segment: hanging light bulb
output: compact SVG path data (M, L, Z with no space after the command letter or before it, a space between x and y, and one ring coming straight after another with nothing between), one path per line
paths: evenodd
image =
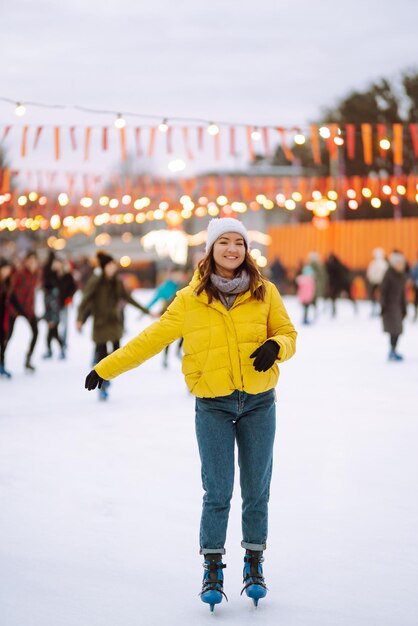
M301 133L297 133L294 138L294 140L295 144L300 145L301 145L305 144L306 140L305 136Z
M379 144L381 149L386 151L390 149L391 145L390 141L388 139L384 138L380 140Z
M327 139L331 136L331 132L329 128L325 126L324 126L319 129L319 133L322 138Z
M125 127L126 126L126 122L122 115L123 114L118 113L116 119L114 123L116 128L120 129Z
M251 138L256 141L260 140L261 138L261 134L258 128L257 127L253 129L251 133Z
M207 128L208 133L213 136L219 134L220 130L217 124L210 122Z
M26 111L26 108L23 104L19 102L17 102L16 105L15 114L20 117L24 115Z
M161 132L167 132L169 128L167 119L165 117L162 122L159 124L158 129Z

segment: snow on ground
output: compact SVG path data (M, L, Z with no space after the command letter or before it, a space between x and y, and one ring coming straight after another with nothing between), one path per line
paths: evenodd
M403 363L387 362L387 336L382 333L379 319L371 318L368 303L360 303L357 315L348 301L339 303L337 320L324 313L312 327L300 326L301 311L294 298L285 300L299 333L297 356L283 366L278 388L278 426L270 514L270 533L264 569L270 591L256 611L246 597L240 597L242 561L239 486L235 490L227 542L226 592L230 598L211 614L198 597L203 569L198 551L198 530L201 502L200 470L194 431L194 401L184 387L178 358L171 351L169 370L162 370L160 355L112 383L109 402L99 403L96 392L86 392L83 387L93 353L89 327L76 334L72 313L68 360L41 361L45 345L45 325L43 321L35 356L37 374L25 375L22 365L28 337L25 321L20 318L6 359L14 379L0 381L0 622L2 626L174 626L188 624L252 624L290 626L413 626L418 615L418 510L417 487L418 465L418 324L408 320L399 348L406 358ZM127 307L127 338L134 335L149 322ZM138 292L137 297L145 303L149 294Z

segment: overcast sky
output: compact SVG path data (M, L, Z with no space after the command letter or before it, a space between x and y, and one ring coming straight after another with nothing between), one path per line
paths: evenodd
M14 0L1 0L0 33L1 70L0 95L23 101L34 100L48 103L77 104L107 109L258 124L291 125L302 124L318 115L322 105L332 104L353 88L363 88L372 80L384 75L391 77L418 61L417 29L418 19L418 2L414 0L343 1L331 0L214 0L206 2L198 0ZM26 123L90 121L87 116L38 110L27 115ZM0 103L0 123L16 122L10 106Z

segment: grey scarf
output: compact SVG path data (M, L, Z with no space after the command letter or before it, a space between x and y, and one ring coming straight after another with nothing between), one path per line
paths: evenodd
M250 277L244 269L241 274L232 279L225 278L213 273L211 275L211 281L219 293L220 300L228 310L232 307L238 294L248 290L250 283Z

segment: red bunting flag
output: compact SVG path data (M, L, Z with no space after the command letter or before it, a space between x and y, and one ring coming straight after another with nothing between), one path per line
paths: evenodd
M34 151L37 148L39 141L43 128L42 126L38 126L35 132L33 147Z
M89 154L91 137L91 127L87 127L85 130L84 154L84 159L86 162L89 158Z
M73 151L77 150L76 134L76 130L74 126L73 126L69 128L70 139L71 145Z
M25 157L27 153L27 140L28 130L28 126L24 126L22 130L21 152L21 157Z
M321 157L319 137L318 131L318 127L315 123L310 126L311 142L312 151L313 159L315 164L320 165L321 163Z
M380 124L377 124L377 139L379 146L379 151L380 155L382 158L386 158L387 156L388 151L383 149L380 145L380 143L383 139L387 138L387 134L386 125L382 123L378 123Z
M166 149L168 154L172 154L173 150L172 141L172 134L173 128L170 126L169 126L166 132Z
M263 127L262 130L262 135L264 148L264 152L265 156L270 156L271 154L270 146L269 141L269 130L267 127Z
M229 130L229 139L230 155L235 157L236 153L236 131L235 127L231 126Z
M135 137L136 151L136 155L139 157L143 156L142 155L142 150L140 141L141 133L141 129L140 127L136 127L135 130Z
M6 126L4 129L2 137L0 141L3 142L7 137L11 129L11 126Z
M149 130L149 134L148 153L148 157L152 157L154 153L155 143L156 131L156 127L151 127Z
M353 124L346 124L346 134L347 150L347 154L348 158L352 160L355 159L356 144L355 125Z
M189 128L187 127L183 127L182 130L184 145L188 160L193 160L193 154L190 146L189 133Z
M409 126L412 142L415 157L417 157L418 159L418 125L415 123L410 123Z
M102 130L102 149L103 151L107 151L108 149L108 129L107 127L103 127Z
M204 127L198 127L197 130L197 140L198 148L201 152L204 148Z

